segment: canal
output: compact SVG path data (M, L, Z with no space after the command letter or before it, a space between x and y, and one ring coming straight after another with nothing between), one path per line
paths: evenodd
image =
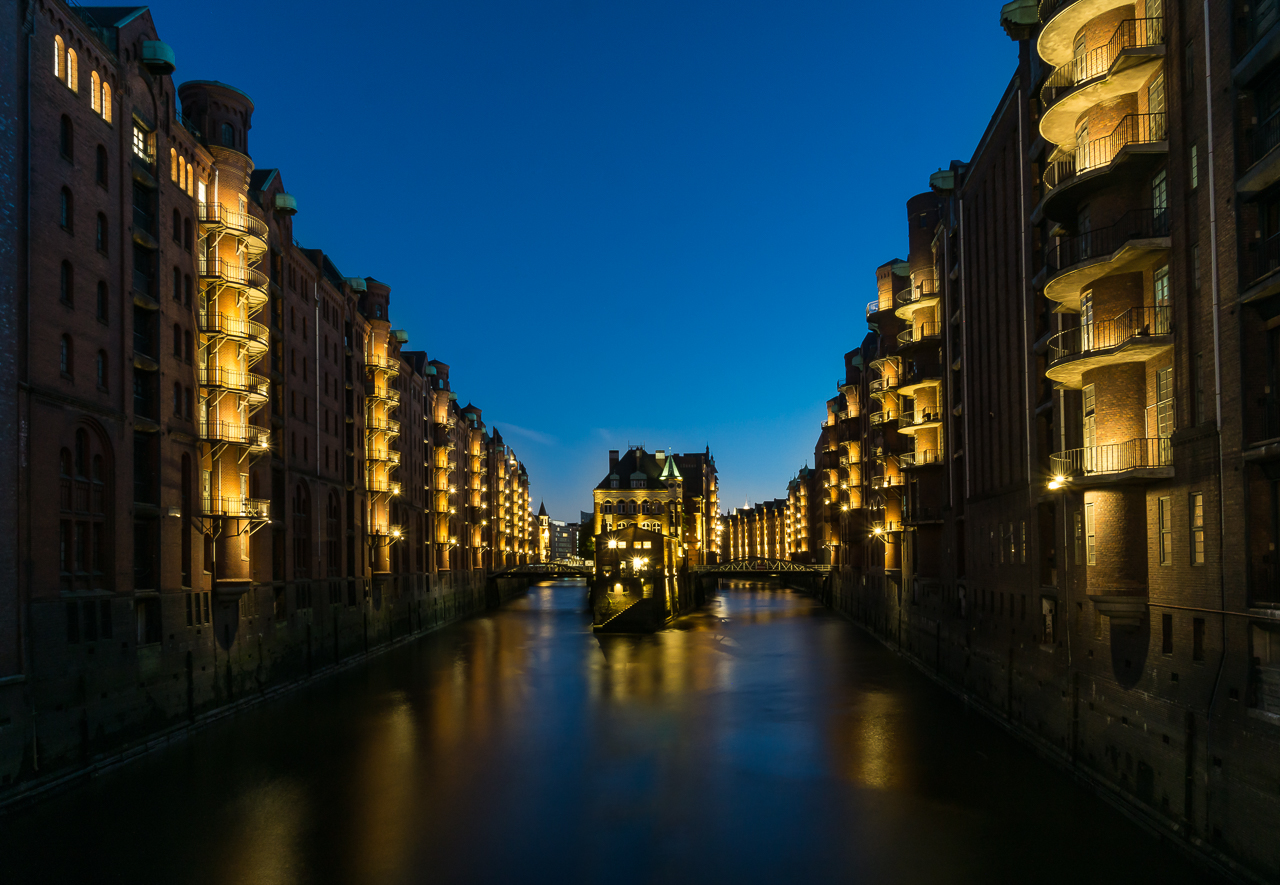
M341 674L199 732L187 740L0 820L0 865L6 883L89 882L285 885L293 883L578 882L586 883L781 882L953 883L1152 881L1170 884L1214 881L979 715L971 712L882 645L804 596L745 584L723 589L706 609L655 637L592 636L584 583L544 583L494 614L454 625Z

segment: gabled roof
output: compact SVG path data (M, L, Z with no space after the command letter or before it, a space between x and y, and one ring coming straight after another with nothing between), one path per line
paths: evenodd
M541 517L548 515L547 511L545 507L545 502L542 502L539 511L538 516Z
M668 479L680 478L680 474L674 464L674 458L666 457L665 464L659 462L656 456L639 448L633 448L626 452L611 471L595 488L602 490L611 490L610 479L614 477L626 477L636 480L644 479L644 484L641 488L656 490L665 490ZM633 488L628 481L626 488Z

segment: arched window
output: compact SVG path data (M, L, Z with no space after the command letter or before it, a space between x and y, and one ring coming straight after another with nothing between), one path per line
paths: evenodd
M96 311L97 319L104 323L108 322L108 290L106 281L99 281L97 288L97 298Z
M182 275L179 267L174 267L172 278L172 296L174 301L180 303L182 299Z
M193 283L191 275L184 275L184 305L190 307L192 303Z
M104 391L108 389L108 372L107 355L105 351L101 350L98 353L96 363L96 371L97 385L99 389Z
M193 361L193 339L191 331L184 331L184 359L190 365Z
M182 385L178 382L174 382L173 387L173 414L177 417L181 417L183 413L183 398Z
M188 163L187 166L187 174L186 189L189 196L194 196L194 167Z
M181 326L175 323L172 328L173 342L173 356L180 359L182 355L182 331Z
M172 214L172 238L175 243L181 243L182 231L181 217L179 211L175 208Z
M110 85L103 80L101 88L101 113L104 120L108 123L113 122L112 101L112 91Z
M177 182L178 178L178 156L175 148L171 148L170 152L171 158L171 181Z
M70 378L73 376L74 359L73 354L73 343L70 336L64 334L61 339L60 356L60 369L63 376Z
M223 147L234 148L236 135L234 127L228 123L223 123L221 127L221 143Z
M186 182L186 163L180 155L177 164L178 179L179 188L185 190Z
M192 229L192 225L191 221L188 217L183 224L183 244L186 251L191 252L193 244Z
M55 77L61 80L65 79L64 69L65 61L65 45L60 35L55 35L54 68Z
M72 90L78 92L78 58L74 49L68 48L66 54L66 83Z
M108 155L106 149L103 145L99 144L96 150L95 177L96 183L107 189L108 186Z
M613 514L613 507L612 502L608 501L604 501L601 506L601 514Z
M74 213L73 198L71 191L67 188L63 187L60 194L59 217L60 226L65 230L69 232L73 232Z
M74 304L74 272L73 267L70 262L65 260L61 263L60 280L60 301L64 304L70 306Z
M100 99L100 79L98 74L95 70L91 72L91 106L94 111L99 113L101 112Z
M99 213L97 217L95 240L97 250L102 254L106 254L108 250L108 224L105 214Z

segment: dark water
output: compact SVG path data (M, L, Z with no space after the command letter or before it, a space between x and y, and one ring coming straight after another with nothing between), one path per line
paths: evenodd
M1211 879L939 689L875 641L800 595L745 587L724 591L707 610L676 629L651 637L593 637L582 584L543 584L494 615L454 626L351 671L205 731L184 743L0 821L0 882L252 883L587 882L593 883L772 882L960 883L1207 882Z

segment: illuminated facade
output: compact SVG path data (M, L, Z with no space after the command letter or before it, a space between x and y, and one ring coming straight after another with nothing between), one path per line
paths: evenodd
M85 757L172 720L188 717L485 605L485 572L534 556L526 471L497 434L486 433L477 408L458 409L444 364L407 349L408 333L391 328L391 287L371 277L345 277L323 251L298 245L292 223L299 206L278 169L258 166L250 149L254 104L240 89L214 80L174 84L175 52L159 38L146 7L73 7L49 0L30 4L29 31L0 55L21 60L23 103L5 101L21 154L4 154L6 201L31 220L3 233L6 278L24 282L12 291L9 315L30 320L5 329L5 427L22 428L0 450L9 465L10 540L0 559L9 570L0 590L0 722L0 781L7 784L31 775L26 749L37 743L43 769Z

